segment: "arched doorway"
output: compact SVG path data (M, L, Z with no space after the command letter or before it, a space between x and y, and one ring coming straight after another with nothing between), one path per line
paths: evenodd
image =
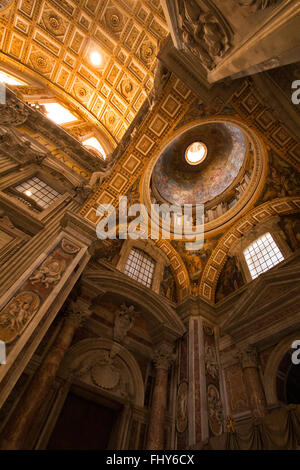
M116 441L115 437L117 429L120 423L123 406L119 403L115 401L106 399L99 394L89 392L83 388L71 387L71 388L65 400L61 411L52 432L47 446L47 450L105 450L114 448Z
M277 370L276 379L276 390L278 399L281 403L288 404L300 404L300 365L296 365L292 363L292 359L291 357L293 352L292 348L286 352L281 361Z

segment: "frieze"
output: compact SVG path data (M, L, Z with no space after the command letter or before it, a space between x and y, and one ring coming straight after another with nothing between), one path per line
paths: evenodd
M29 291L25 291L18 294L12 299L9 302L0 314L0 339L6 343L9 343L14 340L16 336L20 335L35 314L38 310L41 302L39 295L37 293Z
M72 261L79 250L77 246L67 239L65 237L53 250L41 264L28 278L23 284L18 291L9 301L0 312L0 340L9 343L13 342L24 331L50 294L56 285L61 281L62 277L68 266Z

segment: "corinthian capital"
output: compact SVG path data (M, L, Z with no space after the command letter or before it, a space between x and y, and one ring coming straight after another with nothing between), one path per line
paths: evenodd
M83 323L85 322L88 317L92 314L90 307L86 302L79 298L75 301L72 301L68 310L66 314L66 319L65 321L77 328Z
M248 367L253 367L257 368L258 366L258 356L257 351L255 347L249 345L242 349L237 353L237 356L243 369L244 369Z
M167 343L162 343L154 350L153 357L153 361L154 363L156 368L159 368L163 369L168 370L171 364L174 360L175 359L175 355L173 352L173 347L171 344Z

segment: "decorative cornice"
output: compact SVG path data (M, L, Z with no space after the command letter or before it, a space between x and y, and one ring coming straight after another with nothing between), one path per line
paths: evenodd
M98 241L95 228L85 220L79 216L70 212L66 212L63 217L61 221L61 225L67 233L74 235L75 234L77 238L79 238L90 246L94 242Z
M173 342L180 337L186 332L186 328L167 300L150 289L147 288L120 272L112 272L102 269L98 269L94 271L86 271L82 277L81 283L84 289L91 290L89 286L94 286L93 292L95 296L100 288L103 291L113 293L126 297L128 302L143 307L143 313L141 309L141 317L146 311L146 319L149 329L154 344L165 340L169 342Z
M6 89L6 99L5 104L0 104L1 113L0 114L0 125L11 126L18 126L24 124L27 120L29 116L30 112L30 108L24 103L15 96L10 90Z
M6 89L6 105L1 105L0 124L18 126L25 124L25 126L30 128L39 133L63 152L85 169L92 173L100 170L105 163L99 158L82 146L80 142L70 134L62 127L56 124L39 111L29 106L17 97L11 90Z

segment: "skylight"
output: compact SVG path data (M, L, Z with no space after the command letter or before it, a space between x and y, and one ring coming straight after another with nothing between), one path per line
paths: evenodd
M57 103L42 103L45 108L47 112L46 114L48 118L55 122L55 123L59 125L69 123L77 120L77 118L68 110L61 105Z
M22 86L26 85L26 83L3 71L0 71L0 83L3 83L8 85L17 86Z
M95 137L91 137L82 142L85 146L94 148L95 149L99 152L100 152L104 159L105 159L105 152L99 141Z
M244 249L244 254L252 279L254 279L264 272L270 269L285 259L282 254L270 233L266 233L255 241L245 250Z
M207 148L205 144L201 142L194 142L187 148L185 156L187 162L191 165L197 165L202 162L206 158L207 154Z

